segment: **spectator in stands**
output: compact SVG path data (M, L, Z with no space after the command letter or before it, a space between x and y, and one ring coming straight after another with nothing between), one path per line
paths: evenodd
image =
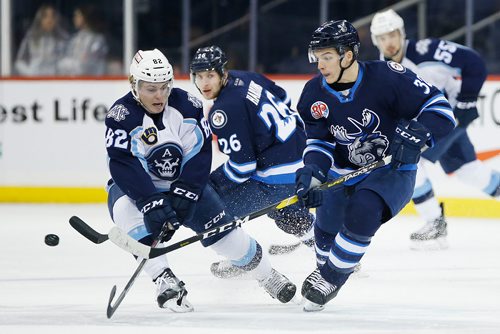
M69 43L66 54L60 65L61 74L72 75L101 75L106 74L106 68L107 66L106 59L108 51L108 46L105 37L100 31L100 21L94 6L86 6L76 7L74 13L73 22L77 31L72 37Z
M15 73L25 76L58 75L57 66L65 51L69 37L68 32L62 27L60 15L52 5L41 5L37 11L31 26L24 37L19 48L14 65Z

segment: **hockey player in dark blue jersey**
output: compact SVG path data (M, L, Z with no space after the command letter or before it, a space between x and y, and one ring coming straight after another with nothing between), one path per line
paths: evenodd
M212 135L208 122L204 117L201 101L187 92L173 86L173 70L167 59L159 50L137 51L130 68L131 92L116 101L106 116L106 144L109 161L109 169L112 178L108 184L108 204L112 220L132 237L147 245L152 245L159 236L162 229L167 231L162 241L168 241L179 226L183 225L199 233L222 224L230 222L233 217L227 214L220 198L208 183L212 157L211 143ZM269 260L262 251L260 244L239 227L202 240L203 246L212 248L219 254L240 265L273 297L285 303L292 299L296 289L295 285L271 267ZM156 282L158 306L177 312L190 312L194 307L186 300L187 291L184 283L175 276L169 266L166 256L148 260L143 269Z
M375 14L371 24L372 41L381 53L381 58L397 62L412 70L445 93L454 109L454 113L459 125L448 138L439 145L423 154L423 157L432 162L439 161L445 173L456 175L461 181L482 191L486 194L498 199L500 195L500 173L492 170L476 158L476 153L466 131L467 126L478 117L477 99L486 77L486 65L477 52L469 48L447 41L431 38L418 41L405 39L404 21L394 10L389 10ZM426 219L426 224L419 230L411 234L410 238L413 242L412 248L446 248L447 225L443 210L434 195L432 184L425 170L425 165L420 162L417 174L416 185L412 199L419 214Z
M209 119L212 131L216 135L220 151L230 157L227 161L210 174L210 182L222 198L229 212L237 217L241 217L293 195L295 171L302 166L302 152L305 147L305 136L303 123L297 112L290 110L290 99L285 90L261 74L226 69L227 57L217 45L198 49L191 62L190 69L194 83L206 100L215 100L209 112ZM314 243L312 228L314 217L307 209L293 205L269 214L280 229L299 238L304 243L312 247ZM212 272L219 277L241 273L235 263L219 262L212 265Z
M317 62L320 74L306 83L298 104L298 110L306 125L307 143L303 156L305 166L296 172L297 194L306 206L315 206L321 203L323 193L316 191L314 187L326 181L329 175L336 177L392 154L391 164L347 181L340 189L326 192L322 205L317 208L317 219L315 223L315 237L317 257L317 269L306 278L301 289L306 301L304 311L317 311L323 309L325 304L335 297L365 253L374 235L381 225L396 215L410 201L415 181L416 165L425 146L431 146L453 130L455 123L450 105L441 92L398 63L378 61L366 62L356 61L360 44L356 29L347 20L328 21L315 30L309 45L310 62Z

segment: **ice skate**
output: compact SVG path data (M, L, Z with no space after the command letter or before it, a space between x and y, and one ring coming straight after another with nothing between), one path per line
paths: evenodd
M265 279L259 280L259 285L265 289L272 297L279 300L280 302L285 303L289 302L294 297L296 290L296 286L286 277L278 272L273 268L271 272Z
M310 289L317 281L321 279L321 275L318 268L316 268L311 274L307 276L302 285L301 291L301 295L304 297Z
M320 277L312 286L307 292L305 296L306 301L303 310L306 312L315 312L320 311L324 309L326 303L327 303L336 296L340 288L336 285L331 284L320 276Z
M161 275L154 280L157 287L157 301L160 308L166 308L178 313L192 312L194 309L191 303L186 299L187 293L184 282L180 281L168 267Z
M215 277L225 279L230 279L243 278L248 272L240 267L233 265L230 260L224 260L212 263L210 269L211 272Z
M441 209L441 216L434 220L426 223L422 228L415 232L410 235L410 239L412 242L411 248L417 250L423 250L444 249L448 248L448 244L446 239L447 233L447 223L444 214L444 210L443 203L440 203Z
M314 284L319 281L322 277L320 273L318 268L317 268L308 276L307 276L302 285L301 291L301 295L304 297ZM362 278L369 277L369 275L363 271L361 269L361 265L359 262L354 268L354 269L351 275L352 278Z

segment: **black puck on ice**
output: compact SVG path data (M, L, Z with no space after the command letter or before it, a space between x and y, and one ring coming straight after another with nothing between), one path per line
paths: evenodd
M49 246L57 246L59 243L59 237L57 235L53 234L47 234L45 237L45 243Z

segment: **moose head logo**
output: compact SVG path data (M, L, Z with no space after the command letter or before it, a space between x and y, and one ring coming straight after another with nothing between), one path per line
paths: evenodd
M362 121L360 122L354 118L348 117L349 121L360 131L353 133L347 133L347 130L342 126L334 126L331 131L339 144L347 146L349 153L349 161L358 166L363 166L376 161L382 158L389 145L389 142L386 136L381 134L377 129L380 123L380 120L377 114L368 109L364 109L362 113Z

